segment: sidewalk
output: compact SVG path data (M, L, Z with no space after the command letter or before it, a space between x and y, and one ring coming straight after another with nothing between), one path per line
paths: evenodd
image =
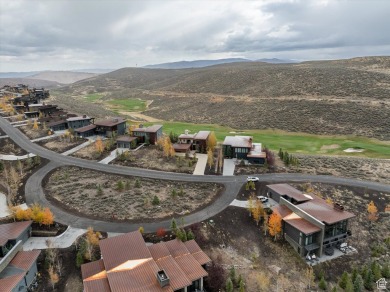
M36 249L44 249L48 248L46 242L48 240L50 240L53 248L66 248L71 246L75 241L79 237L87 231L84 229L80 229L71 227L67 227L69 228L62 234L56 237L30 237L24 244L22 249L26 251Z
M0 136L0 139L7 138L9 136L7 135L2 135L4 136Z
M235 165L235 161L232 159L224 159L223 172L223 176L232 176L234 175Z
M19 156L13 155L0 154L0 160L2 160L13 161L26 159L30 157L30 158L36 156L36 155L31 153L29 154Z
M91 141L87 141L69 150L62 153L60 154L66 156L72 154L77 151L91 144L93 142Z
M196 153L197 163L195 169L193 173L193 175L204 175L205 168L207 163L207 154L204 154Z
M2 193L0 193L0 218L4 218L9 216L10 215L11 215L10 211L8 207L7 202L6 195ZM28 208L26 204L25 203L17 206L24 210Z
M36 142L49 139L55 137L56 137L62 134L63 133L56 132L52 135L50 135L38 138L31 140L31 142Z
M107 164L112 161L117 157L117 153L120 154L121 154L128 151L130 149L124 148L118 148L114 150L113 150L110 155L105 158L97 163L106 164Z

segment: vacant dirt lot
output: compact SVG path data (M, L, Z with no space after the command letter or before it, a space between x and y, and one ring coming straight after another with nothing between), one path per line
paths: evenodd
M134 167L151 169L165 171L174 172L189 173L193 173L196 165L196 159L181 157L176 156L171 158L167 158L163 156L163 152L156 147L158 146L147 146L149 147L142 148L136 151L131 151L126 154L122 160L120 156L112 163L116 164Z
M307 155L297 154L299 155L295 155L299 160L300 166L293 166L285 167L278 157L276 159L276 167L272 172L279 172L302 173L322 175L331 175L343 177L374 181L378 182L387 183L390 181L390 160L386 159L378 159L360 158L337 156ZM253 165L249 166L236 166L235 174L257 174L270 172L266 167Z
M27 152L16 144L9 138L3 138L1 139L0 140L0 154L13 155L23 155L27 154Z
M78 138L76 139L70 140L66 138L59 136L49 139L35 142L41 146L53 151L57 152L62 153L75 147L87 141L87 139Z
M74 167L64 167L56 170L45 180L45 188L47 197L64 207L94 218L99 218L135 221L147 221L179 215L187 214L205 206L217 198L221 190L221 186L208 183L185 183L112 175ZM153 214L153 219L149 217Z
M34 130L32 125L28 125L26 126L18 127L28 138L33 139L42 138L40 137L48 136L48 130L44 130L40 127L38 130Z
M71 155L71 156L90 160L99 161L103 159L108 156L113 149L107 150L106 148L102 153L98 153L96 150L95 144L93 141L91 144L83 148L72 154Z

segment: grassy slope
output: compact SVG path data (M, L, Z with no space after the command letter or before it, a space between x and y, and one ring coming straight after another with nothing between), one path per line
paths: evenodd
M253 136L255 142L259 142L273 150L277 151L281 148L290 152L310 154L318 154L337 155L366 157L377 158L390 158L390 142L384 142L374 139L369 139L364 137L348 136L335 136L313 135L302 133L290 133L282 131L266 130L250 130L238 132L231 128L222 126L206 124L195 124L175 122L161 122L164 126L164 132L167 133L173 132L179 134L183 133L187 128L192 133L202 130L207 130L214 131L217 137L218 141L222 141L227 135L248 135ZM365 149L363 153L347 153L342 150L357 147ZM334 145L335 143L341 147L334 149L320 150L323 145ZM149 126L152 123L144 123Z
M132 112L133 111L142 111L146 109L146 102L142 100L136 99L115 99L117 100L112 100L107 103L115 107L115 109L123 110Z

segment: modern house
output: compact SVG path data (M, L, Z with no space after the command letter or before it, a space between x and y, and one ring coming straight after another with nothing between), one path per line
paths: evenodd
M143 127L141 124L140 127L133 130L132 131L131 135L138 138L138 143L143 143L155 145L157 142L162 136L162 125L155 125L147 127Z
M261 143L253 143L253 138L250 136L226 136L222 146L222 149L224 157L231 158L243 159L248 160L249 163L258 164L264 164L266 160L266 153L262 151L262 147Z
M267 186L269 197L279 203L272 209L282 217L282 233L284 237L290 244L301 256L305 256L309 254L316 254L319 258L324 254L326 250L331 251L345 241L352 234L348 229L348 220L354 217L355 215L344 210L343 206L336 203L331 205L324 200L312 194L305 194L298 190L287 184L273 184Z
M126 120L122 118L118 117L119 118L114 118L96 121L94 124L96 126L95 131L96 134L108 137L111 137L115 135L124 135L126 131Z
M68 129L76 129L84 127L90 125L93 120L93 119L85 115L82 116L70 117L66 119Z
M17 222L0 225L0 291L28 291L28 289L35 279L37 272L37 266L36 262L40 252L39 250L23 251L23 244L30 237L32 221L26 221L22 222Z
M195 152L205 153L207 150L207 140L211 132L209 131L199 131L198 133L190 134L188 130L187 131L186 129L184 134L179 135L177 144L179 144L186 145L184 144L190 145L190 149L197 151ZM182 148L186 148L183 146L177 146L175 147Z
M205 265L211 262L210 258L203 252L194 240L183 242L176 239L147 246L140 232L136 231L99 241L102 257L100 260L82 265L81 267L84 289L85 292L97 291L101 292L120 291L126 291L130 292L135 291L173 291L188 292L203 291L203 278L208 275L205 269Z
M75 129L75 132L78 137L80 137L84 138L94 136L95 134L96 125L95 124L91 124L80 128Z
M117 137L116 142L117 140L117 148L123 148L132 149L136 148L137 142L137 137L132 137L127 135L124 135Z

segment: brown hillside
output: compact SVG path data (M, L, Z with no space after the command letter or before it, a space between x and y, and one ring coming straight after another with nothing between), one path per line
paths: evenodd
M297 64L271 64L258 62L226 64L196 69L183 69L179 70L159 69L125 68L75 83L60 89L59 96L71 94L76 97L85 93L104 92L106 99L136 97L154 101L146 114L160 119L202 123L206 122L227 125L237 128L249 128L253 129L274 128L291 131L326 134L345 134L362 135L386 140L390 140L390 74L385 73L390 70L390 57L366 57L346 60L308 62Z

